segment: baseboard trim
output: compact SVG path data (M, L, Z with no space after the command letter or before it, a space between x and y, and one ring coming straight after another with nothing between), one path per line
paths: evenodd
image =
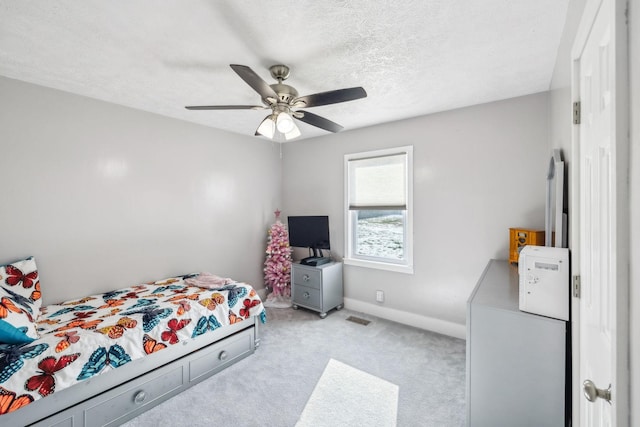
M344 306L348 309L361 312L396 322L415 327L462 339L466 339L466 326L459 324L403 311L372 304L349 298L344 298Z

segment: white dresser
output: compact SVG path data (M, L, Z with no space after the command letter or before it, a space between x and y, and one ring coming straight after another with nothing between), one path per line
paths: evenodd
M467 304L467 425L474 427L520 427L565 426L569 416L570 400L568 396L567 358L568 322L519 311L519 299L517 267L510 265L507 261L491 260L482 275Z

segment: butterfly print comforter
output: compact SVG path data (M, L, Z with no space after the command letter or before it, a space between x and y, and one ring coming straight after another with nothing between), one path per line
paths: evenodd
M0 345L0 415L14 411L34 401L97 375L116 369L132 361L224 326L257 316L265 323L266 314L260 299L252 287L242 283L232 283L217 289L207 289L187 285L184 280L195 275L172 278L44 307L37 322L40 338L28 344Z

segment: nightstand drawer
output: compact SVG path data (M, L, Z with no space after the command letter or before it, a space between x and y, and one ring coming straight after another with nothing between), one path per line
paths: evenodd
M300 286L298 285L293 288L293 303L304 307L316 309L321 311L321 294L320 290L311 288L306 286Z
M319 269L303 268L297 266L293 271L293 283L296 285L300 285L313 288L320 290L322 281L321 278L321 272Z

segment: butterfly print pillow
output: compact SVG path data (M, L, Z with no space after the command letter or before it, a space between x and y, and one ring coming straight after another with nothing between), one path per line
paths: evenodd
M35 322L39 314L41 303L40 283L36 263L33 256L21 261L0 266L0 321L0 343L6 342L2 337L11 336L14 344L17 337L19 341L26 342L39 338Z

